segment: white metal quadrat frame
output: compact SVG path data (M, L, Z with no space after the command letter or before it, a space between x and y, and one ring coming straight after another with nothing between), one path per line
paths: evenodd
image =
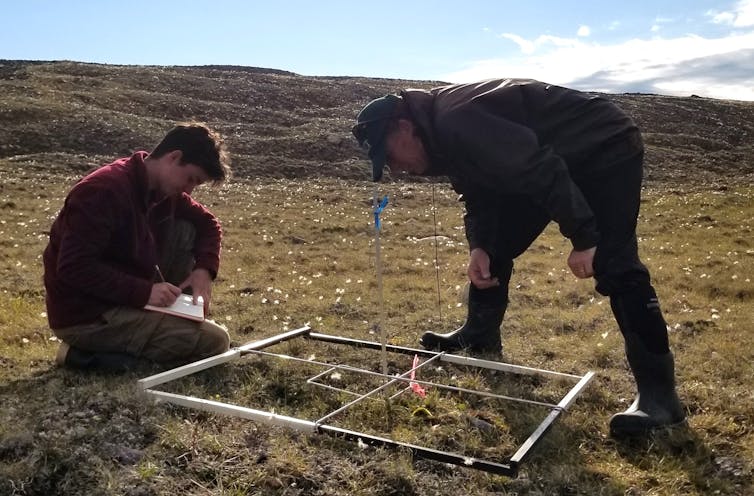
M311 332L309 325L281 334L233 348L224 353L138 380L139 392L156 400L191 408L248 419L267 424L288 427L312 434L323 434L367 445L407 449L416 457L433 460L511 477L517 477L519 467L550 428L563 411L567 410L592 379L595 373L590 371L581 376L538 369L438 352L386 345L387 351L425 357L425 362L399 376L385 376L389 381L369 393L362 395L353 393L357 399L315 421L308 420L201 398L154 390L154 387L251 354L258 354L265 348L299 337L314 340L380 350L384 345L376 342L359 340ZM411 382L459 391L456 387L409 379L409 373L428 363L436 361L525 375L532 375L571 380L577 382L557 404L513 398L466 390L461 391L537 404L551 408L550 412L510 458L502 462L480 459L397 441L330 425L325 421L355 403L396 382ZM336 369L382 375L371 371L345 366L321 364ZM319 385L315 381L322 373L307 382Z

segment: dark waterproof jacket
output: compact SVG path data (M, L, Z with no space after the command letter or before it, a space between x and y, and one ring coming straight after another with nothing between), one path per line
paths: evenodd
M570 239L575 249L582 250L596 245L599 239L594 215L575 182L579 176L603 173L612 164L597 159L614 143L630 143L628 154L641 151L641 138L633 121L619 108L607 100L580 92L532 80L505 79L445 86L429 90L406 90L400 94L407 103L413 120L418 126L432 163L429 174L449 176L456 191L462 194L466 205L466 233L471 249L479 247L489 251L498 227L496 202L503 195L525 195L547 212L558 225L563 235Z
M51 227L49 243L44 252L46 300L49 325L54 329L93 322L108 309L117 306L143 307L148 301L155 276L164 224L180 218L187 221L196 227L196 240L194 248L195 268L206 268L214 277L218 272L221 237L221 227L216 218L203 206L184 193L179 198L166 198L157 202L150 201L145 163L146 151L138 153L102 167L80 180L71 190L61 211Z

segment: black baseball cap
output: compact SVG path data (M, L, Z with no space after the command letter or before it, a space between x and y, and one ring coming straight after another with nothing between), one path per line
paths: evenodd
M377 182L381 179L386 161L385 137L388 124L394 118L400 117L399 104L402 100L400 96L394 94L390 94L373 100L364 107L357 116L357 122L351 131L362 147L368 147L368 155L372 163L372 171L373 181Z

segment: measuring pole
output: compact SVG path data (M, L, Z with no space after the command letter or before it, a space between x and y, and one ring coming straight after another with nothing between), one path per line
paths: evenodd
M375 227L375 265L377 277L378 305L379 312L377 326L380 337L381 347L381 365L383 375L388 375L387 364L387 353L386 349L387 341L386 333L382 327L382 323L384 320L384 302L382 278L380 232L381 226L380 215L388 203L388 195L380 200L377 191L377 187L375 187L373 195L373 207Z

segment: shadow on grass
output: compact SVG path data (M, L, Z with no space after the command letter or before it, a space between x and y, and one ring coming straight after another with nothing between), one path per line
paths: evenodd
M657 431L647 437L622 440L616 441L616 449L619 455L629 463L643 470L651 469L658 465L666 465L669 469L686 473L688 481L702 494L735 495L754 494L754 487L746 461L735 454L725 455L718 449L710 448L688 424L674 428Z

